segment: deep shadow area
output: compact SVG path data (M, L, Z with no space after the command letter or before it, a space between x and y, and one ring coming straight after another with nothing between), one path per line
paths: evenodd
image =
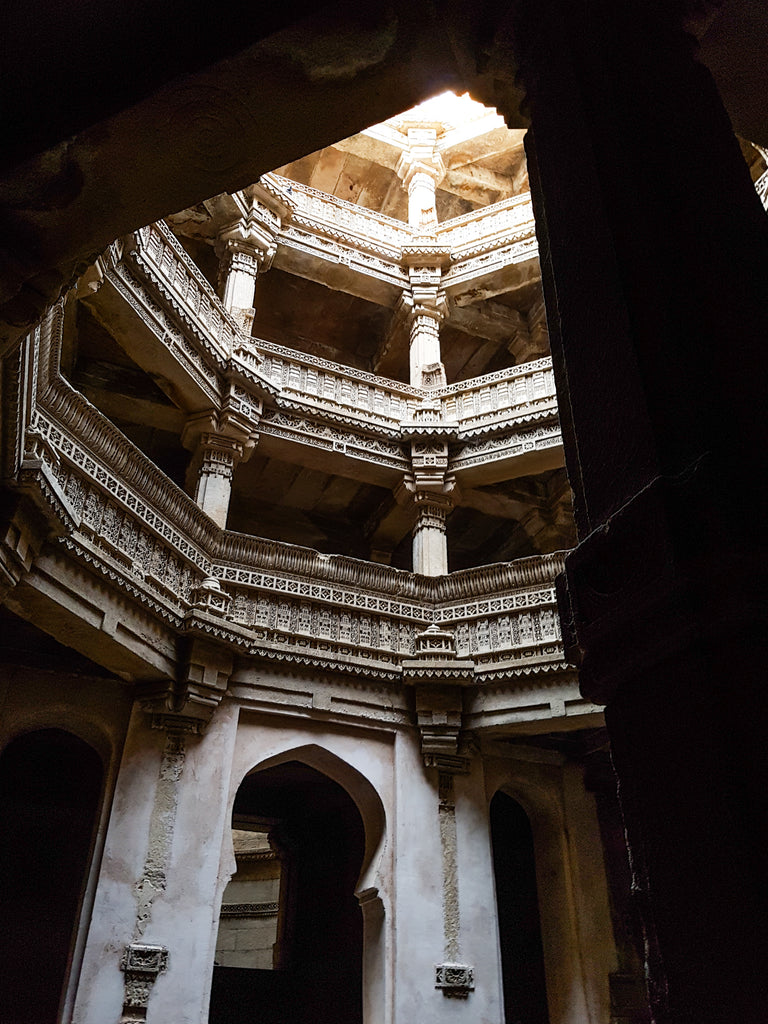
M214 967L209 1024L245 1024L257 1018L261 1024L362 1024L362 914L354 893L364 854L364 828L358 809L346 790L321 773L296 761L248 775L240 787L235 802L233 820L241 826L249 821L270 821L270 839L280 851L283 871L278 930L280 971Z
M102 787L103 769L99 756L88 744L62 729L45 729L23 735L10 742L0 758L0 819L3 825L0 840L0 957L0 1024L55 1024L65 979L90 857Z
M532 831L527 815L517 802L502 792L497 792L491 801L490 814L502 966L505 1024L549 1024L537 891Z

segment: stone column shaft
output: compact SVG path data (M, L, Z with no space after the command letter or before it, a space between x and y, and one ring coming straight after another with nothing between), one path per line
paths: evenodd
M194 497L200 508L223 529L226 527L232 484L235 468L244 456L243 446L229 437L206 433L201 436L199 453L200 467Z
M416 493L415 500L418 511L418 519L413 532L413 571L428 576L444 575L448 573L448 555L446 531L447 514L452 510L453 504L448 494Z
M410 175L408 186L408 203L409 225L421 235L430 235L435 233L437 225L436 202L436 183L435 176L425 170L420 170Z
M441 362L439 327L442 316L437 310L422 306L417 308L411 313L409 348L410 361L410 383L415 386L422 386L423 380L423 370L425 366L433 366Z
M258 264L254 257L237 251L230 256L225 280L223 302L228 309L247 308L253 306L253 302L256 280L258 272Z
M227 249L222 268L224 279L222 300L227 309L232 312L244 328L249 327L252 320L256 282L259 270L259 261L256 255L235 247L230 243Z

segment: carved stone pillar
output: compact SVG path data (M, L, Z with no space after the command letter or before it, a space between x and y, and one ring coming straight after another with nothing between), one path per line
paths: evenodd
M416 637L415 657L403 662L403 681L414 689L416 717L421 743L421 753L432 784L437 781L437 816L440 848L443 933L442 961L434 966L434 988L445 997L467 1000L475 988L475 967L463 959L466 949L462 942L462 920L465 916L466 903L462 907L461 892L459 836L454 779L456 775L467 776L470 771L470 758L460 744L464 702L463 689L473 682L474 662L457 657L453 633L433 624Z
M417 515L413 531L413 571L428 576L444 575L448 573L447 519L454 506L451 494L455 485L454 478L448 474L448 447L446 442L433 438L425 437L413 441L411 449L412 471L405 481L402 493L411 495Z
M450 256L436 245L437 222L436 201L436 186L445 174L445 168L437 147L437 128L428 126L408 128L408 149L402 154L396 170L408 192L409 223L416 235L413 245L404 247L403 255L409 270L410 291L403 297L409 311L410 383L423 387L425 373L430 383L446 383L441 361L439 338L439 327L443 318L445 302L439 290L442 265Z
M257 443L257 421L261 410L260 406L247 409L248 416L234 408L232 401L227 401L221 414L211 411L189 419L182 435L182 443L194 452L187 474L187 489L201 509L224 530L226 526L234 474L239 463L249 458Z
M428 576L444 575L448 573L448 556L446 532L446 524L447 516L453 508L453 502L450 495L433 493L428 491L417 491L414 496L418 517L413 533L413 571Z
M258 274L269 269L276 249L276 240L281 221L280 215L270 209L263 203L251 197L248 212L220 232L217 249L220 261L220 277L222 300L238 321L245 332L249 334L253 318L254 295ZM239 198L243 202L243 193L238 193Z
M441 157L437 150L437 127L409 127L408 132L408 148L402 155L397 165L396 170L408 192L408 204L409 224L418 235L434 235L437 227L436 202L435 198L437 185L442 179L445 173L445 168Z
M199 1019L207 994L216 941L216 916L211 909L218 906L226 880L220 876L218 849L230 825L227 800L237 723L236 709L225 706L199 719L201 688L195 679L212 679L207 691L215 689L220 700L226 686L227 651L205 641L181 660L180 677L193 678L187 689L196 696L185 703L175 686L177 700L147 697L152 690L162 691L162 682L146 681L132 715L119 768L73 1016L84 1024L112 1021L120 1024Z
M410 288L403 296L402 305L407 312L409 331L409 354L410 384L421 387L440 386L447 382L441 358L439 331L446 309L445 297L440 287L443 267L450 263L450 252L438 246L434 240L422 240L403 248L403 258L408 268Z
M235 440L222 434L206 433L201 434L198 453L199 467L194 498L201 509L205 512L222 528L226 527L234 471L244 456L243 446Z
M642 916L653 1019L659 1024L758 1024L768 1016L764 965L768 956L768 701L765 683L766 532L757 512L764 504L764 439L768 434L764 343L768 321L768 237L766 218L711 78L695 58L691 40L668 3L522 2L512 7L512 32L533 125L528 158L564 444L580 542L568 558L560 592L564 636L570 657L578 661L584 696L607 704L606 716L634 874L632 886Z
M410 383L416 386L425 386L425 384L446 384L445 374L441 360L439 330L443 315L441 310L422 305L412 308L410 318L409 349Z
M244 250L237 242L228 242L222 259L221 274L223 281L223 290L222 299L225 305L236 318L244 330L248 333L253 317L253 311L255 288L260 265L255 253Z

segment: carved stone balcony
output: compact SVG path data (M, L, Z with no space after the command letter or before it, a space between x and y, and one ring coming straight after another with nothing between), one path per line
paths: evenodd
M85 301L109 321L129 355L153 377L163 377L175 400L181 398L190 416L235 400L246 419L265 397L268 402L258 428L264 450L285 458L301 464L311 451L329 471L392 487L408 468L407 440L426 434L452 443L448 470L469 483L492 482L563 465L551 362L546 358L461 383L435 388L419 388L246 336L168 228L160 222L132 234L120 245L113 245L100 260L100 277L95 278ZM486 216L490 224L523 217L524 204L516 201Z
M33 439L45 472L24 482L26 492L51 480L58 499L55 552L29 576L28 585L40 600L55 604L60 617L75 604L83 632L87 602L118 602L122 622L110 627L109 643L125 648L138 666L144 660L158 666L173 648L173 636L191 631L240 654L268 661L313 665L339 673L399 683L402 662L413 656L416 636L432 624L454 633L457 656L474 662L475 684L490 684L506 696L495 701L486 694L474 712L477 727L499 716L547 715L553 685L557 686L557 714L587 714L593 709L578 698L573 671L564 661L555 605L554 578L563 566L563 553L540 556L429 578L384 566L221 530L92 406L58 374L58 358L64 314L61 302L19 352L19 386L29 394L27 412L16 419L17 451L23 454L26 434ZM21 369L26 352L40 351L35 390L30 391ZM217 580L216 601L201 603L199 594ZM142 626L132 620L129 607L143 608L149 617ZM89 576L56 569L61 561L87 569ZM101 637L111 613L93 619L93 629ZM22 462L8 464L7 478L21 480ZM90 593L94 578L103 580L100 599ZM145 679L162 668L139 670ZM453 401L462 389L446 389Z
M409 253L417 236L409 225L273 174L260 179L272 195L292 211L276 231L274 266L383 305L394 306L408 282L407 266L414 261ZM437 225L436 245L452 264L443 275L441 286L458 305L472 297L465 294L482 290L487 297L509 289L509 281L495 280L503 270L518 266L517 276L524 277L526 267L537 260L538 253L530 195L523 194Z

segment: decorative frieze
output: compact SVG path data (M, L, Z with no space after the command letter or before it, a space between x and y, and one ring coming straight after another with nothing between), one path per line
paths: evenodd
M554 421L541 426L525 430L518 430L510 435L493 437L460 445L451 452L450 467L455 474L490 463L496 463L527 454L561 447L562 441L559 424Z
M491 671L495 665L551 663L561 657L552 580L561 567L561 556L532 559L510 566L491 566L435 580L418 579L396 570L253 538L231 538L220 552L240 562L221 562L215 539L217 535L189 514L190 499L161 478L167 517L60 428L39 415L38 427L59 455L58 483L74 515L82 520L74 535L95 560L101 558L115 577L122 576L127 587L148 590L157 607L179 612L195 603L193 591L205 577L216 577L224 592L216 599L232 604L219 618L226 633L226 623L252 631L253 647L288 654L293 643L297 656L322 656L324 660L344 662L352 652L365 664L378 662L392 670L413 650L414 634L431 620L455 625L459 656L478 659L478 671ZM135 475L141 465L118 447L111 450L122 468L131 466L137 483L152 484L152 473ZM172 523L185 521L197 537L196 542ZM232 642L246 643L241 634L232 634ZM410 589L410 601L401 595ZM324 581L331 574L338 582Z
M260 435L281 438L303 445L372 463L378 466L402 472L407 469L408 462L401 445L376 436L369 436L278 410L266 410L260 424Z

